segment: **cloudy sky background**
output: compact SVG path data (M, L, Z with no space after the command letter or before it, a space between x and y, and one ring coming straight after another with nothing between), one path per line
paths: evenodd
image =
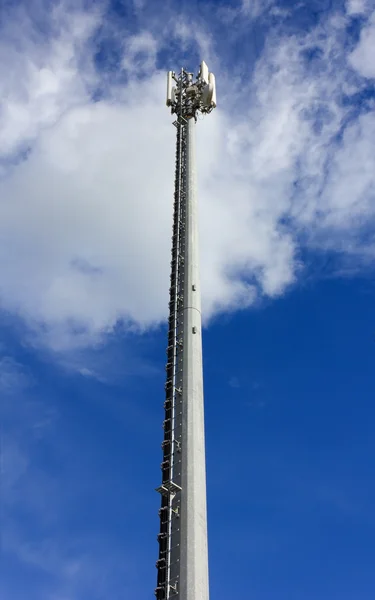
M151 493L158 483L158 450L161 439L163 373L173 189L174 131L165 102L165 70L182 66L196 70L203 57L217 76L218 109L198 123L199 178L203 303L206 328L206 398L216 398L220 417L207 405L213 429L207 433L209 465L221 460L224 477L212 466L208 493L228 503L225 511L212 499L212 537L222 551L212 550L213 598L230 597L235 589L245 598L367 600L371 575L361 571L362 593L353 570L353 594L344 573L336 580L326 539L316 538L315 562L326 545L330 576L319 572L320 589L313 590L305 558L292 585L284 567L274 588L266 578L245 582L254 562L262 557L266 574L276 556L300 557L302 540L291 540L314 513L319 525L325 518L308 504L312 494L348 518L364 513L374 492L369 483L370 464L358 471L368 447L349 448L330 436L326 449L321 425L343 409L346 416L341 442L348 441L348 431L367 441L363 428L373 421L370 400L375 389L370 366L375 353L366 332L371 329L373 296L375 153L375 6L368 0L347 0L207 2L89 1L3 0L0 9L0 376L2 432L1 495L3 597L7 600L82 600L153 597L157 500ZM236 495L230 498L231 462L240 463L253 465L243 481L245 497L252 496L255 481L262 490L263 526L256 510ZM218 455L217 430L226 423L228 406L252 411L237 433L235 445ZM233 505L237 503L255 517L231 541L246 560L238 574L239 558L226 548ZM308 421L317 428L317 438L267 445L258 437L260 430L273 441L283 427L303 430ZM291 535L287 513L272 515L270 497L295 514L294 502L302 502L307 512ZM291 456L315 448L320 461L295 465ZM356 551L363 569L374 553L366 537ZM333 486L327 481L355 455L359 462ZM362 420L357 422L349 408L355 400L362 406ZM337 561L337 571L355 560L349 553ZM311 371L310 379L298 367L302 353ZM350 476L363 494L353 499ZM318 406L314 419L308 420L310 402ZM217 579L227 561L231 565L222 582ZM318 473L326 464L332 468L321 481ZM288 410L282 402L282 389L290 401ZM341 524L334 536L338 541L344 530ZM263 353L270 343L276 354ZM260 454L262 467L253 459Z

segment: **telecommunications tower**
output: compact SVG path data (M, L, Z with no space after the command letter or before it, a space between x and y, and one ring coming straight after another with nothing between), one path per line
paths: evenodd
M207 534L204 424L201 321L201 298L199 268L197 196L196 187L195 127L198 113L210 113L216 105L215 78L203 60L197 77L183 69L178 75L169 70L167 84L167 105L176 116L174 123L177 131L174 204L168 338L166 373L166 389L164 429L162 473L162 484L157 490L161 495L159 546L157 585L155 592L157 600L209 600Z

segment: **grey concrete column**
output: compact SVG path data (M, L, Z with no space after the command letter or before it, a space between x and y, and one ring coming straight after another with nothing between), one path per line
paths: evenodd
M186 214L184 308L183 371L182 400L182 450L181 535L180 574L179 600L209 600L206 491L205 451L203 388L201 317L201 295L199 263L198 216L196 170L195 122L194 118L190 118L187 125L186 154Z

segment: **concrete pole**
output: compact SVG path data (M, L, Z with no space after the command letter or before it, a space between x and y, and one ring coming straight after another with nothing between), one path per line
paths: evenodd
M181 600L209 600L207 529L206 486L204 419L202 357L201 312L201 297L199 263L197 186L196 175L195 119L190 117L186 126L186 213L184 302L183 376L182 395L182 437L183 449L182 453L181 532L180 577L179 596Z

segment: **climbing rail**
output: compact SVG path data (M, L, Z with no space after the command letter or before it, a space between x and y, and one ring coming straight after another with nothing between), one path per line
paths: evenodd
M162 476L162 485L156 490L161 493L160 522L160 531L158 536L159 548L159 557L156 564L158 573L155 593L157 600L167 600L178 593L180 550L180 527L179 523L181 499L182 429L182 375L184 316L183 304L184 296L185 225L186 207L186 120L183 115L183 106L185 98L184 76L178 81L179 105L177 119L174 123L177 129L176 144L175 179L173 228L170 284L169 317L165 391L166 395L164 406L165 416L163 423L164 437L162 444L163 459L161 464Z

